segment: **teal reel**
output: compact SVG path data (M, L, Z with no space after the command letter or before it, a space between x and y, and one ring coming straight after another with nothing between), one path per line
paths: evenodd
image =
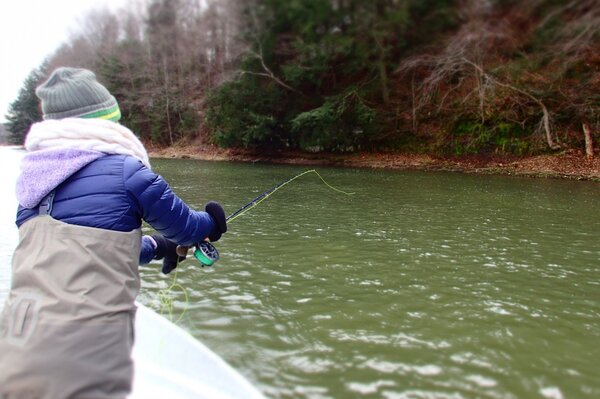
M204 241L198 244L197 244L196 248L194 252L194 256L200 263L202 267L209 267L213 265L219 258L219 253L217 249L209 242Z

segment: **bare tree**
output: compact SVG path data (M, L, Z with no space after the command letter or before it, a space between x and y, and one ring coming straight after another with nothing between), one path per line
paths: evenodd
M415 118L419 110L437 100L437 111L440 112L451 95L462 97L462 105L466 104L473 95L477 100L477 110L482 125L486 120L486 105L499 95L497 88L506 89L518 95L510 97L513 104L519 106L527 105L516 97L522 96L536 104L541 110L540 128L544 133L548 147L555 150L560 148L551 131L551 114L544 102L529 90L519 86L519 83L501 79L486 71L483 66L499 57L499 52L503 50L508 52L514 48L517 34L507 20L490 18L489 14L493 12L493 2L485 1L465 0L463 10L464 22L460 29L452 36L438 54L430 55L421 55L409 58L402 63L395 73L403 74L425 69L428 73L416 88L417 98L413 104L413 118ZM413 127L417 123L413 121Z
M554 141L550 127L550 114L544 102L530 93L513 85L502 82L485 72L482 67L469 60L464 58L465 63L472 66L477 72L482 77L493 85L504 87L523 95L535 102L542 110L542 117L540 124L544 130L547 143L550 149L555 150L562 148Z
M550 51L557 51L566 56L565 61L572 62L580 58L583 52L592 50L594 43L597 43L597 39L600 32L600 0L572 0L550 13L539 23L538 28L543 28L552 21L556 20L560 20L560 28L556 30L553 43L550 47Z

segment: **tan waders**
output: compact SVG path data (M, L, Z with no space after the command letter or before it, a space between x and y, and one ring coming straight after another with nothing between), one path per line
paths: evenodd
M125 398L130 391L133 372L133 367L130 355L133 343L134 302L139 289L138 260L141 234L139 230L122 232L65 224L45 214L26 221L19 229L20 241L13 257L13 269L11 290L6 302L0 323L0 399L10 399Z

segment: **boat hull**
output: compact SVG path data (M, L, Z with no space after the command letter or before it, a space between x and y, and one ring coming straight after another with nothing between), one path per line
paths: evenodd
M135 370L132 392L128 399L166 398L181 399L189 398L200 399L206 398L217 399L264 399L263 395L238 372L212 351L185 331L145 306L137 303L135 343L132 354Z

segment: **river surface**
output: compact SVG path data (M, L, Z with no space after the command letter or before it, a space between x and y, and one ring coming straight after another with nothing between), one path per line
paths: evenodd
M179 266L175 281L186 289L172 288L173 312L164 309L164 294L174 277L160 275L158 262L141 268L142 286L140 301L173 319L229 362L270 398L600 398L600 183L459 174L320 168L319 173L333 186L356 193L350 197L328 189L314 173L300 177L230 224L228 233L216 244L222 259L212 268L200 268L192 259ZM185 160L153 160L153 167L189 205L201 209L207 200L217 200L229 214L272 186L303 171L304 167L276 166ZM18 237L13 223L15 204L12 191L21 151L1 147L2 187L2 238L0 250L0 303L9 289L10 256Z

